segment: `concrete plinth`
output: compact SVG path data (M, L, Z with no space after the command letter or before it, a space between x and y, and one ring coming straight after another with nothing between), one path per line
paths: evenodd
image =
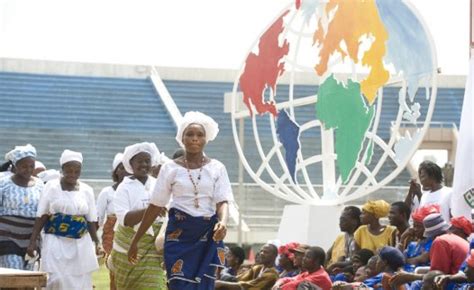
M313 246L319 246L326 250L331 246L336 236L340 233L339 224L339 216L345 206L325 206L303 205L286 205L282 217L278 232L278 238L282 243L295 242L304 243Z

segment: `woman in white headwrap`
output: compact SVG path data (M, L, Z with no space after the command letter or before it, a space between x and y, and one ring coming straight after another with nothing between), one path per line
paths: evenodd
M113 202L113 206L117 219L117 223L112 250L109 261L109 265L114 273L116 289L165 289L165 275L161 267L162 257L156 250L154 242L163 223L163 219L157 219L153 220L153 228L148 231L139 245L139 253L144 257L137 265L133 266L128 263L127 254L130 244L132 238L150 201L151 193L156 181L154 177L150 176L150 171L154 162L160 154L159 150L154 143L143 142L126 147L123 156L122 163L126 171L131 175L124 178L123 182L117 188Z
M14 175L0 179L0 267L6 268L25 269L31 270L33 264L25 263L24 259L32 232L39 199L44 187L42 181L33 176L35 165L36 151L34 147L29 144L25 146L17 146L11 151L6 154L5 158L11 162L14 168Z
M123 180L128 174L125 169L122 163L123 153L117 153L114 158L112 165L112 178L115 184L103 188L97 199L97 206L99 227L103 226L102 241L103 248L107 258L111 253L114 235L114 228L116 221L116 217L113 208L113 201L117 188ZM110 271L110 290L116 289L113 273L114 272Z
M225 166L220 162L205 155L203 150L207 142L214 140L218 132L218 125L213 119L199 112L189 112L184 115L182 122L179 126L176 139L185 150L184 156L165 163L162 167L155 187L150 204L143 218L142 223L133 239L129 252L129 261L133 263L140 261L141 257L137 257L137 243L153 221L158 216L166 216L167 206L170 201L169 219L166 231L164 254L169 289L174 290L191 289L195 290L214 289L216 268L223 267L225 259L225 249L222 241L226 235L228 212L228 203L233 200L232 190Z
M61 154L60 163L63 177L48 182L40 199L35 226L28 250L30 255L37 249L36 238L44 227L44 239L41 246L41 269L48 273L47 289L92 289L92 273L99 268L96 255L99 251L100 245L96 232L97 212L92 188L79 180L83 160L82 153L66 150Z

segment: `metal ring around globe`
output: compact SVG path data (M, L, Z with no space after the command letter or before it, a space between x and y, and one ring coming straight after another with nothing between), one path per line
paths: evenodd
M240 161L249 174L257 183L259 185L265 190L272 193L276 196L281 198L285 200L294 202L294 200L290 198L285 194L284 194L279 191L273 191L273 188L271 186L264 182L257 176L255 174L248 163L242 151L237 134L237 130L235 122L235 119L233 118L234 121L232 122L231 123L233 130L234 140L236 140L236 148L238 153L240 157ZM234 114L235 110L235 104L233 99L232 101L231 107L232 109L231 114ZM304 201L305 200L300 200L297 202L303 203ZM235 89L233 95L234 95L231 99L235 98Z
M302 106L315 103L317 99L317 95L310 95L310 96L299 98L293 101L293 107L298 106ZM241 110L243 111L235 112L233 116L237 119L248 117L250 116L250 114L249 110ZM277 104L276 108L279 110L284 108L288 108L292 106L290 102L286 101L287 102L282 102ZM233 92L231 100L235 102L235 96Z
M266 167L265 165L271 158L274 153L280 154L280 163L285 161L282 160L281 152L275 149L282 146L280 142L276 142L276 136L273 136L274 140L274 145L268 154L264 157L262 164L257 171L257 176L261 177L260 176L263 171ZM301 149L298 157L299 161L296 167L296 172L301 171L305 174L306 170L306 166L314 163L321 162L322 160L321 156L313 156L309 158L304 160L301 153ZM300 131L301 133L311 128L321 126L320 120L313 120L308 122L307 122L300 126ZM307 184L307 188L309 191L310 199L319 200L320 198L316 193L311 183ZM288 180L292 185L296 186L292 180L287 178L290 176L288 171L286 169L285 172L278 180L283 181ZM274 132L274 123L272 118L270 121L272 128L272 132ZM300 194L308 195L307 193L299 191ZM335 159L334 156L333 154L333 159Z
M260 177L256 175L250 166L247 161L240 145L239 139L237 135L237 130L235 120L238 118L235 118L236 109L235 106L236 103L235 98L236 98L237 80L234 84L233 91L231 99L231 113L233 121L231 124L232 126L234 139L236 144L236 148L243 166L247 171L250 176L265 190L272 193L277 196L288 201L302 203L306 202L297 196L295 196L291 193L286 192L286 193L281 192L280 190L276 191L269 185L267 183L260 179ZM258 142L260 140L255 140ZM290 197L287 195L291 195Z
M371 139L385 151L388 155L388 156L394 160L395 160L395 153L388 144L383 141L384 140L377 135L376 135L371 132L367 132L366 136Z
M231 122L233 131L234 140L236 140L236 148L241 160L242 164L247 171L250 176L264 189L283 199L292 202L303 203L307 202L296 195L291 191L286 191L276 190L272 187L262 180L257 176L248 163L243 152L238 139L235 118L233 118L233 122ZM231 99L231 114L234 115L235 111L236 83L234 83L234 87L233 92ZM280 187L281 184L286 189L286 186L280 182L278 182L274 185ZM270 170L269 174L275 179L276 175ZM268 163L265 165L265 169L269 167ZM255 120L255 113L252 119ZM255 142L260 142L258 138ZM256 146L261 150L261 146L259 143L260 147Z
M274 181L279 184L279 185L286 194L296 196L295 192L290 189L287 185L282 183L282 181L278 179L278 177L270 166L269 162L265 162L265 167L267 171L267 172ZM255 113L252 117L252 125L255 140L257 144L257 150L262 160L265 158L265 154L261 145L260 138L256 122L256 116ZM302 189L298 187L294 187L294 188L298 194L302 196L306 195L306 194ZM279 158L281 164L281 152L277 152L277 155ZM272 128L272 132L274 132L274 128ZM286 167L284 167L284 170L286 170Z
M340 174L334 185L337 190L337 198L333 200L326 200L316 193L307 170L307 166L322 162L322 156L315 156L305 157L302 145L297 153L296 173L300 172L302 179L299 184L293 181L287 167L281 150L282 146L276 134L276 128L275 119L269 114L268 122L272 138L264 140L266 145L270 145L270 149L267 153L260 138L259 127L261 119L257 122L255 109L251 117L252 128L255 145L253 146L261 162L254 170L247 160L240 144L236 121L250 115L250 111L245 109L237 112L236 107L237 90L239 83L238 77L233 84L231 111L233 135L236 146L237 152L245 169L253 180L263 188L276 196L289 201L305 204L341 204L362 197L375 191L387 184L401 172L421 143L422 138L418 138L411 143L413 147L403 155L401 159L395 160L394 146L397 141L397 135L404 112L400 105L395 119L394 132L387 142L377 135L378 128L382 112L383 86L377 96L377 102L375 114L369 129L364 136L362 148L367 148L369 142L384 151L371 171L361 160L366 160L367 149L358 156L354 170L350 175L348 184L343 185ZM289 115L296 121L294 107L316 103L317 95L294 99L295 73L299 71L313 71L308 67L298 63L299 49L297 48L292 55L285 56L286 70L289 75L289 84L288 101L281 102L276 104L276 109L288 108ZM429 99L428 111L423 110L424 117L422 128L418 127L417 135L422 137L426 132L434 109L437 90L437 71L433 70L431 74L431 91L426 84L425 90ZM432 65L436 68L437 62L433 40L424 21L410 3L403 1L417 17L430 45ZM298 47L302 36L307 38L310 34L297 31L291 24L299 12L292 11L285 20L284 34L291 33L296 35L296 46ZM377 176L388 158L393 159L397 167L387 175L377 181ZM400 74L391 76L390 80L383 85L388 86L399 82L403 83L402 87L406 87L405 79ZM301 133L310 128L321 126L319 119L300 125ZM270 161L275 160L284 173L278 175L270 165ZM274 182L273 187L262 179L263 172L267 173ZM366 177L358 187L354 186L361 173ZM331 58L328 64L331 68L342 60ZM352 78L357 77L355 62L352 66ZM248 52L251 52L258 42L258 37ZM245 60L240 69L239 76L243 72L245 65ZM275 99L272 91L269 100ZM264 31L274 23L272 21ZM289 25L287 19L291 19ZM291 42L295 46L295 41Z
M322 157L319 155L315 156L312 156L308 158L303 160L302 162L297 164L296 167L296 171L300 170L305 167L312 164L318 163L322 161ZM285 172L284 174L280 176L280 179L283 181L287 180L291 180L290 176L288 172ZM317 200L319 200L319 196L318 196L314 198Z
M256 174L259 178L265 168L264 164L270 160L274 153L275 154L276 150L283 146L279 143L274 145L272 148L262 161L264 161L260 166L256 172ZM303 132L311 128L321 126L321 124L319 120L312 120L301 125L300 129L302 133ZM309 165L306 160L316 160L320 161L321 159L319 156L313 156L305 160L302 159L303 165ZM301 165L297 165L297 169L301 169ZM320 158L315 159L313 158L315 157L319 157Z

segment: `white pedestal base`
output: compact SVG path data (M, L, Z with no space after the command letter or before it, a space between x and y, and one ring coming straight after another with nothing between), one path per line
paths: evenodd
M336 236L340 233L339 222L339 216L345 206L325 206L303 205L288 205L285 206L277 237L284 244L290 242L297 242L320 247L327 251L334 241Z

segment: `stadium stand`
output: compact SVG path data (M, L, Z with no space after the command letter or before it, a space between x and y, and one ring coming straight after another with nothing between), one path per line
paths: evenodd
M122 151L125 146L140 141L153 141L169 156L177 147L174 137L175 127L153 86L149 78L79 76L67 75L10 72L0 72L0 134L3 138L0 144L0 152L6 152L15 145L29 143L37 147L39 159L49 168L58 168L58 159L63 149L67 148L83 152L85 159L83 178L92 180L97 190L109 181L110 163L115 153ZM164 78L164 83L181 111L198 110L214 117L220 126L220 133L216 141L209 144L207 151L227 165L231 182L237 182L238 159L232 135L230 116L223 112L225 93L232 91L233 82L170 80ZM251 229L277 229L283 206L288 203L262 191L258 186L252 185L250 177L246 173L243 179L246 183L245 194L235 197ZM464 88L439 88L436 105L432 121L441 124L459 125ZM385 88L383 103L384 112L380 122L380 128L388 128L398 109L398 88ZM381 194L388 200L395 200L404 195L407 181L410 177L408 171L404 170ZM303 134L303 143L312 145L312 152L320 152L320 143L314 141L320 134L316 130ZM315 94L317 86L299 85L294 88L295 98ZM303 123L314 117L314 110L306 107L297 109L297 122ZM279 98L288 99L288 85L282 85L277 88ZM246 157L252 163L260 159L253 150L248 150ZM246 140L252 140L250 121L245 123ZM389 174L395 165L386 164L381 176ZM263 127L260 133L261 138L270 136L270 130ZM378 133L385 139L389 138L390 131L386 129ZM316 167L310 172L312 176L321 176ZM376 150L373 154L382 154Z

